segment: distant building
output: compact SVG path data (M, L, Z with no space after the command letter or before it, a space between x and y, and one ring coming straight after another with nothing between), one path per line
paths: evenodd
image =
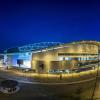
M66 43L52 42L46 42L31 44L20 47L13 48L6 50L5 49L4 56L4 63L10 67L16 68L29 68L34 70L35 72L40 73L48 73L53 70L60 70L73 69L77 69L80 65L78 64L83 64L89 62L87 63L96 62L98 59L99 42L93 41L82 41L80 42L76 42L65 44Z

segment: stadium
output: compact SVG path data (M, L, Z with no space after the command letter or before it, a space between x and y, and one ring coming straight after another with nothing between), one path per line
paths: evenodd
M89 66L90 68L90 65L93 66L98 63L99 53L99 45L100 43L96 41L81 41L77 42L68 43L52 42L45 42L30 44L19 47L11 48L4 51L4 64L5 64L7 68L11 68L26 69L32 70L36 73L69 73L70 71L74 71L78 69L83 68L83 70ZM84 65L84 69L83 67Z

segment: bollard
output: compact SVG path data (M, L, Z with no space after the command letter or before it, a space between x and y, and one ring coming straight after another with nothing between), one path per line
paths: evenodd
M62 74L60 74L60 80L62 80Z

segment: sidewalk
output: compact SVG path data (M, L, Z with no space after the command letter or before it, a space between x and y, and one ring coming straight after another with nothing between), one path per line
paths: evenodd
M93 80L95 79L95 75L96 71L94 70L84 72L80 73L66 74L58 75L60 74L56 75L58 74L40 74L34 73L24 72L17 70L5 70L1 69L3 70L0 69L0 76L3 78L12 79L17 80L21 82L32 83L69 83L69 82L73 83L86 80Z
M24 76L24 73L23 75L19 75L14 72L11 70L0 70L0 77L3 78L12 79L17 80L28 81L32 81L30 80L31 78Z

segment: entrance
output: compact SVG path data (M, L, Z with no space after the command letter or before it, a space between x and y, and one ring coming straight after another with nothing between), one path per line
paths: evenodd
M40 73L44 73L45 71L45 66L44 61L37 61L37 72Z

